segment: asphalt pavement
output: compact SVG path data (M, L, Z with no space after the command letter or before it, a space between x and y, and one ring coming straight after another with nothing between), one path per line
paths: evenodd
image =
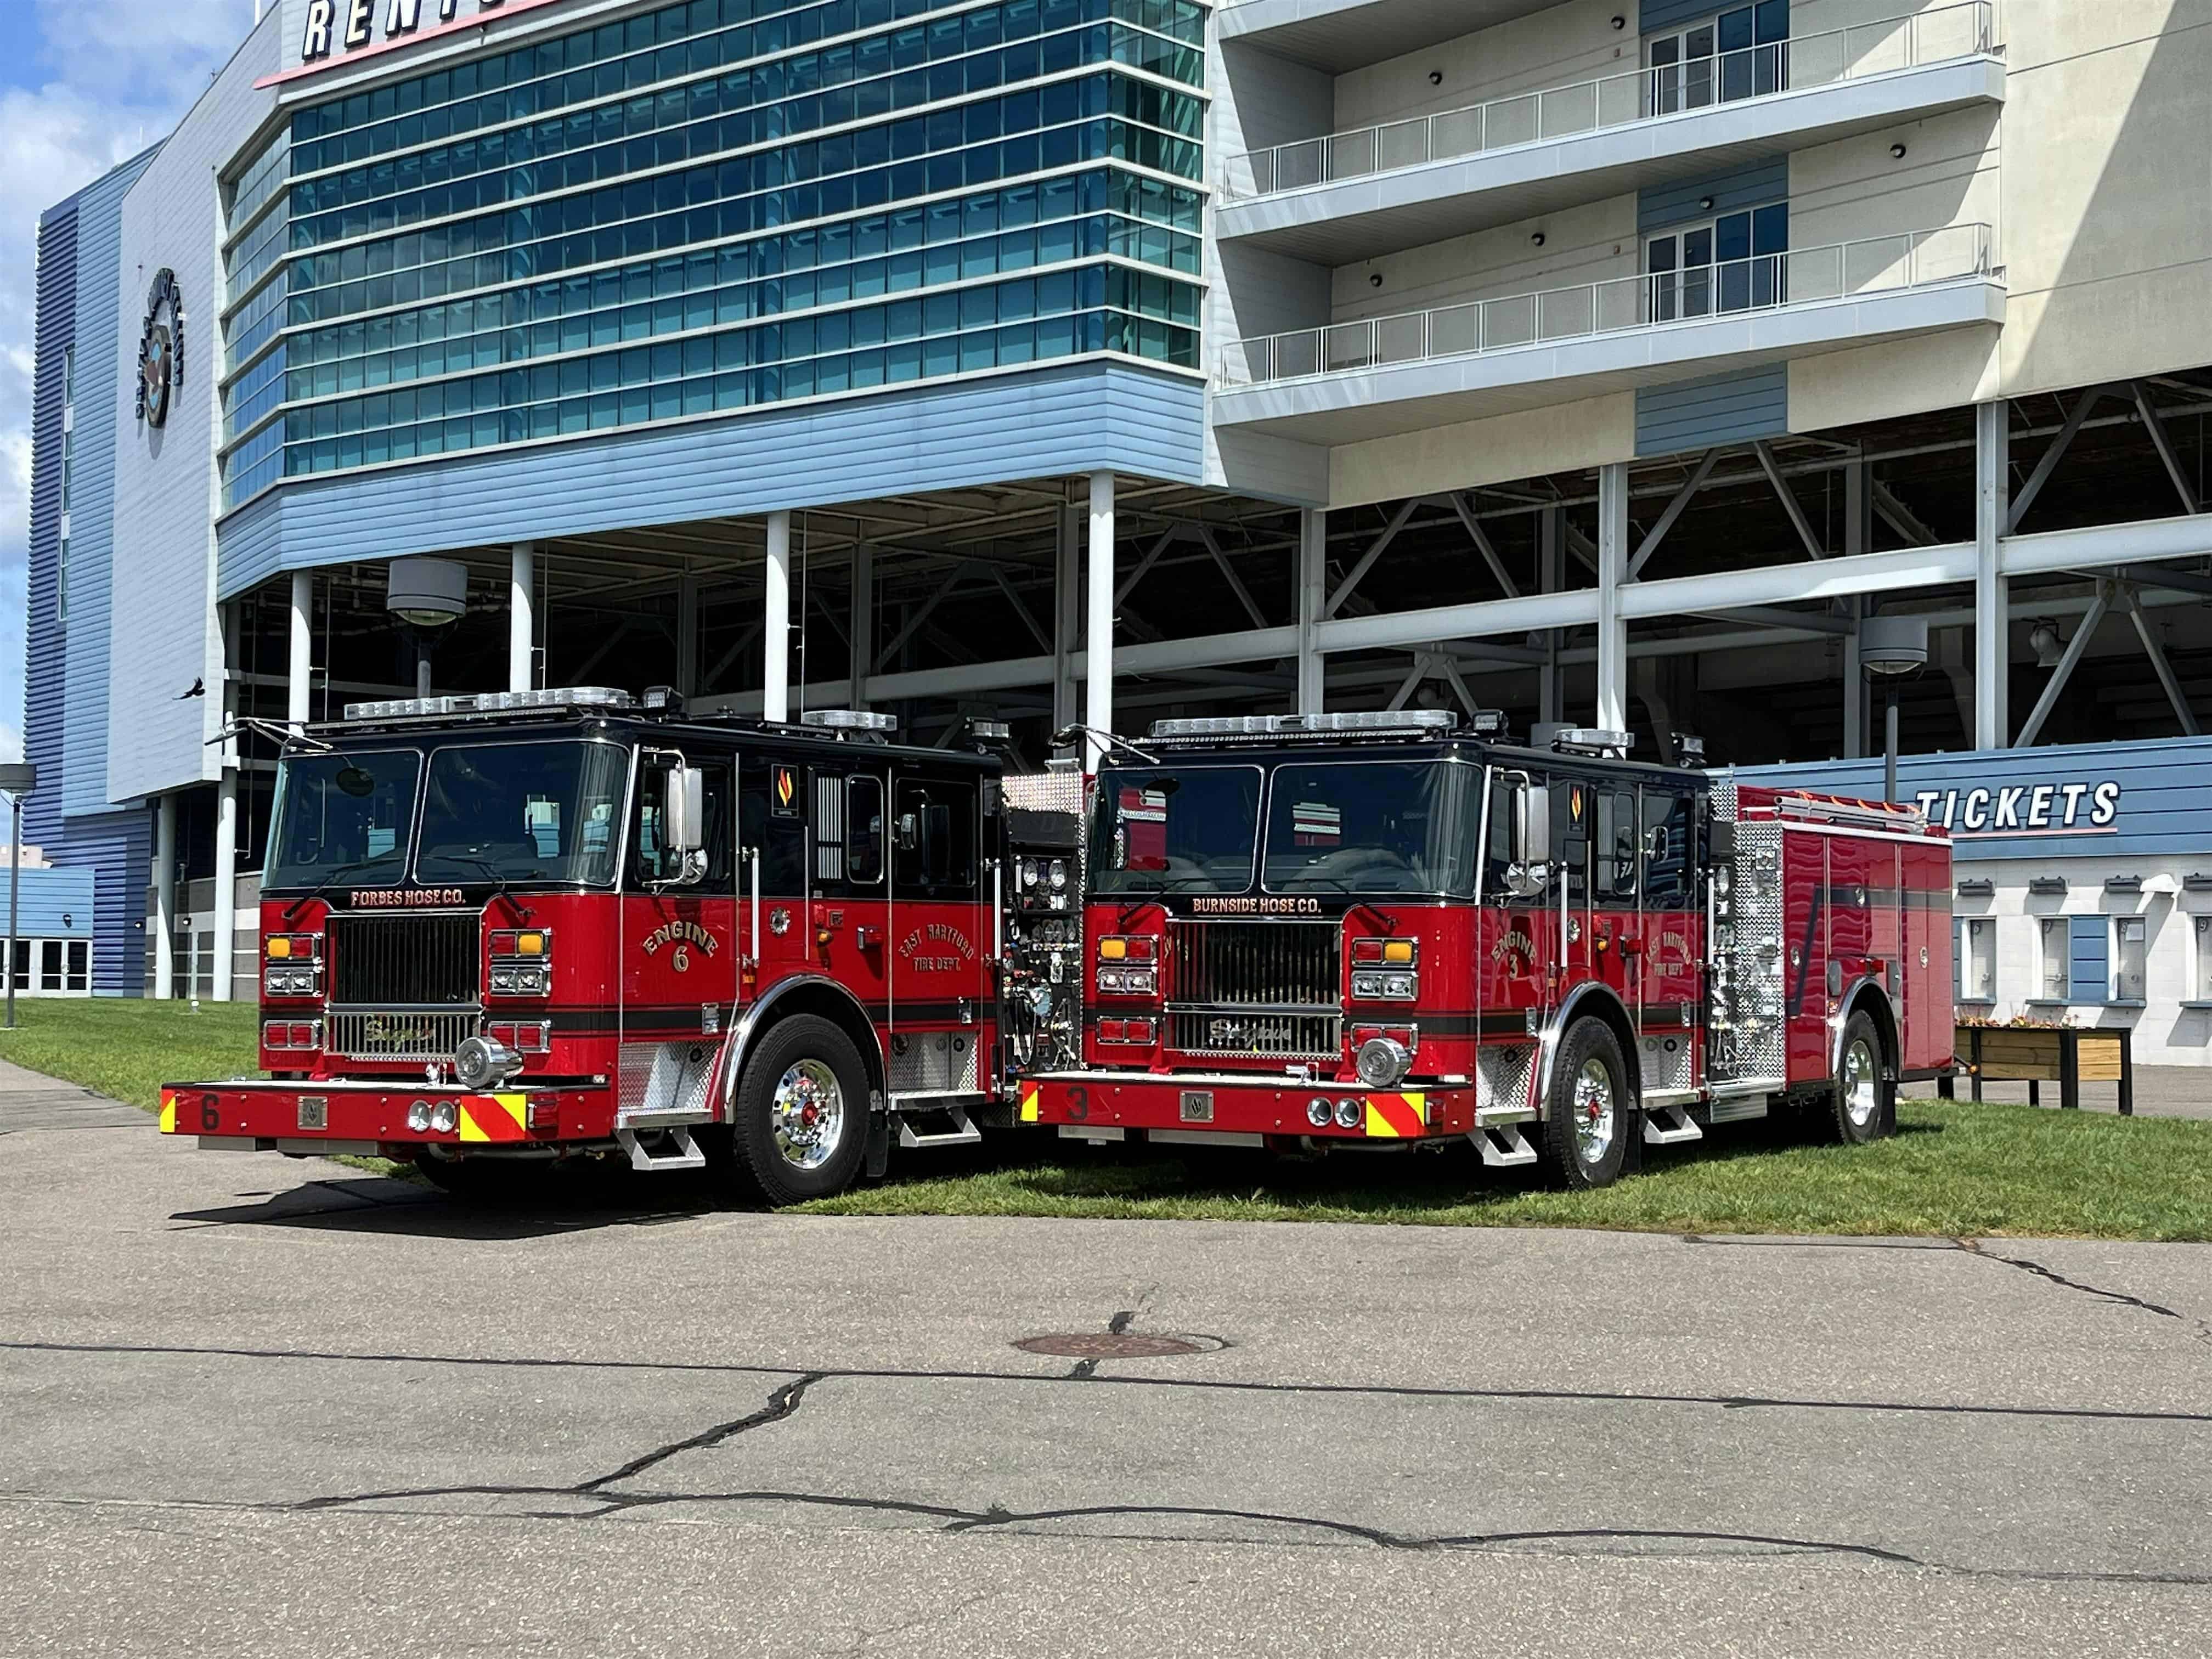
M808 1218L700 1208L696 1190L640 1181L566 1205L489 1215L327 1163L195 1152L131 1110L63 1086L0 1073L0 1655L2203 1655L2212 1607L2212 1248L2015 1240L1790 1240L1365 1226ZM1179 1338L1186 1353L1116 1358L1117 1336Z

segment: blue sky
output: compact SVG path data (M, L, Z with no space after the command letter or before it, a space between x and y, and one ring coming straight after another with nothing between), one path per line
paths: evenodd
M33 368L35 231L39 213L168 131L252 27L254 0L0 0L0 758L20 753L24 653L23 622L31 454L28 422Z

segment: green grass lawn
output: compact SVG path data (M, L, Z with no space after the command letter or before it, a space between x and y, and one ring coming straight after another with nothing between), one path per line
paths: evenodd
M17 1030L0 1030L0 1058L78 1084L149 1110L157 1109L161 1083L258 1076L256 1048L257 1009L252 1004L204 1002L196 1014L186 1002L130 999L56 1000L19 1000Z
M1354 1154L1295 1161L1236 1152L1079 1146L1034 1131L1000 1134L969 1151L908 1153L895 1158L890 1179L807 1207L817 1213L1069 1216L1110 1218L1346 1221L1451 1225L1564 1225L1638 1231L1959 1236L2070 1236L2154 1240L2212 1240L2212 1123L1932 1100L1904 1103L1896 1138L1862 1149L1818 1144L1786 1119L1724 1127L1690 1148L1648 1149L1645 1172L1599 1193L1570 1194L1542 1187L1529 1171L1487 1171L1468 1147L1415 1156ZM19 1003L20 1030L0 1033L0 1056L152 1109L161 1083L252 1073L254 1008L96 999Z

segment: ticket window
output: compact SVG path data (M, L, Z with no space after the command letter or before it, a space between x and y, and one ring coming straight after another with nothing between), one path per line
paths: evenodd
M2146 1000L2147 975L2147 920L2140 916L2122 916L2114 919L2112 998L2118 1002L2139 1003Z
M1957 995L1961 1003L1990 1004L1996 1002L1996 919L1989 917L1960 918L1958 940L1954 958L1958 977Z

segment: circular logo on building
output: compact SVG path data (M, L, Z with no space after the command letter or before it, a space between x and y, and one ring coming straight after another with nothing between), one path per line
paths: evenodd
M139 356L137 410L139 418L157 428L165 424L175 387L183 382L185 309L173 270L166 267L158 271L149 291Z

